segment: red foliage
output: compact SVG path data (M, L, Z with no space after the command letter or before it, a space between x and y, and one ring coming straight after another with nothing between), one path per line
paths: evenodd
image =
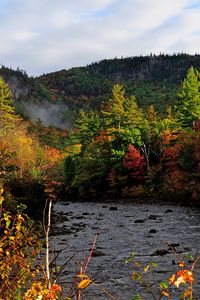
M131 171L130 175L135 178L140 179L144 174L145 167L146 165L144 156L140 154L140 151L132 145L129 145L128 148L128 152L127 152L123 161L123 163L124 167Z
M178 161L180 153L181 148L182 150L182 145L180 143L176 143L178 144L175 144L166 148L163 153L162 160L162 164L165 169L168 169L168 171L173 171L178 168Z

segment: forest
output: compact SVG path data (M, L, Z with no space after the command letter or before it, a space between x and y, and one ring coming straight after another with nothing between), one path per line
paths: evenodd
M66 180L69 190L81 197L87 197L91 199L102 197L121 199L144 197L148 195L172 201L185 200L192 203L198 203L199 197L199 112L199 72L192 67L188 70L187 76L178 95L178 101L173 110L171 106L166 107L166 111L159 115L152 104L144 109L139 108L135 96L126 97L124 87L118 84L113 86L112 96L102 109L100 113L80 111L79 115L75 123L76 131L69 134L69 138L78 149L74 149L75 153L65 158L65 170ZM100 196L103 189L105 196Z
M165 93L165 105L146 101L142 107L140 96L142 92L148 95L148 86L154 91L154 86L148 80L140 89L141 93L134 94L135 89L130 80L123 85L122 80L112 83L111 93L107 92L112 82L101 79L104 62L97 64L98 74L98 82L94 83L91 74L89 79L81 75L87 84L91 84L93 91L92 96L96 97L100 91L105 96L97 110L93 105L83 109L84 105L74 114L73 127L63 130L51 126L47 127L40 120L33 122L28 118L18 114L14 106L11 90L5 79L0 78L0 207L1 227L4 233L0 235L0 299L59 299L61 287L51 282L47 272L37 268L33 270L32 265L41 247L38 235L33 232L31 217L38 221L42 219L43 209L46 201L67 200L111 201L134 202L140 200L148 202L153 199L160 202L165 201L192 206L199 206L200 195L200 74L197 68L190 66L181 85L178 89L174 86L170 91L176 92L175 98L168 102ZM86 288L90 281L83 272L78 289ZM108 63L109 75L112 79L112 65ZM75 98L78 87L71 93ZM93 71L97 65L88 66ZM54 83L53 79L48 79L50 85ZM83 72L76 69L71 72ZM137 61L133 59L132 62L137 65ZM167 90L168 82L163 88ZM165 287L161 291L164 296ZM138 84L142 84L141 77ZM62 85L62 76L59 83ZM130 65L130 60L126 63ZM42 81L46 80L43 76Z

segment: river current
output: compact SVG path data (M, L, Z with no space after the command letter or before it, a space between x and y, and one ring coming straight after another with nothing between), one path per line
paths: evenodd
M154 299L141 286L131 279L133 271L137 269L132 261L126 265L125 260L134 252L136 260L141 262L143 266L147 266L151 262L157 263L159 267L153 268L152 272L148 272L150 277L148 278L153 284L153 290L156 295L157 291L157 286L160 281L168 281L169 277L178 269L177 265L178 261L183 259L191 267L190 257L185 257L190 254L196 257L200 254L200 213L196 208L181 207L172 205L142 204L123 204L80 202L61 202L55 204L53 210L53 222L50 240L51 247L55 254L59 254L56 260L57 265L63 265L69 260L62 275L58 278L58 282L64 287L65 291L69 290L76 272L80 269L80 264L85 262L93 243L96 234L98 234L97 241L93 255L89 263L86 274L97 283L97 286L91 285L81 292L81 300L89 300L112 299L102 290L106 289L112 295L113 299L130 300L138 293L142 294L144 300ZM196 263L194 289L195 299L200 299L200 287L199 282L200 264ZM172 292L173 296L168 299L180 299L177 293L179 290L175 287Z

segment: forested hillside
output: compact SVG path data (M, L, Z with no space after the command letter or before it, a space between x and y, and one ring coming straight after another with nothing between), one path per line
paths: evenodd
M40 81L46 86L55 92L55 94L59 100L63 99L73 107L90 107L95 108L101 106L102 100L106 101L111 94L113 84L118 83L123 85L128 96L135 95L140 106L147 106L153 103L159 111L162 111L166 105L173 104L177 96L177 89L185 76L188 69L191 66L198 68L200 67L200 55L191 56L186 54L175 55L145 56L105 60L89 65L86 67L75 68L68 70L64 70L39 77Z
M153 104L159 112L165 111L166 106L173 105L177 100L177 94L183 80L189 67L192 66L196 68L200 68L200 55L177 54L173 55L145 56L105 60L91 64L85 67L74 68L46 74L37 78L28 77L25 72L19 70L15 71L2 66L0 70L0 74L8 84L14 96L17 112L34 120L40 119L47 125L51 124L61 128L70 128L73 124L78 112L81 108L85 110L96 109L101 109L112 95L112 88L114 84L119 83L123 85L126 91L127 96L135 95L137 102L140 107L146 107ZM56 113L57 119L54 119Z

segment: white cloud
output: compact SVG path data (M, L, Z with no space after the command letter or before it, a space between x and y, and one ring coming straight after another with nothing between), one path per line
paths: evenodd
M199 31L200 8L195 0L171 0L165 1L155 0L57 0L0 0L0 16L1 20L0 35L1 40L0 49L0 62L6 65L25 69L28 73L37 75L42 73L75 66L84 65L100 59L125 56L164 52L166 53L181 52L195 53L200 52L200 35Z

